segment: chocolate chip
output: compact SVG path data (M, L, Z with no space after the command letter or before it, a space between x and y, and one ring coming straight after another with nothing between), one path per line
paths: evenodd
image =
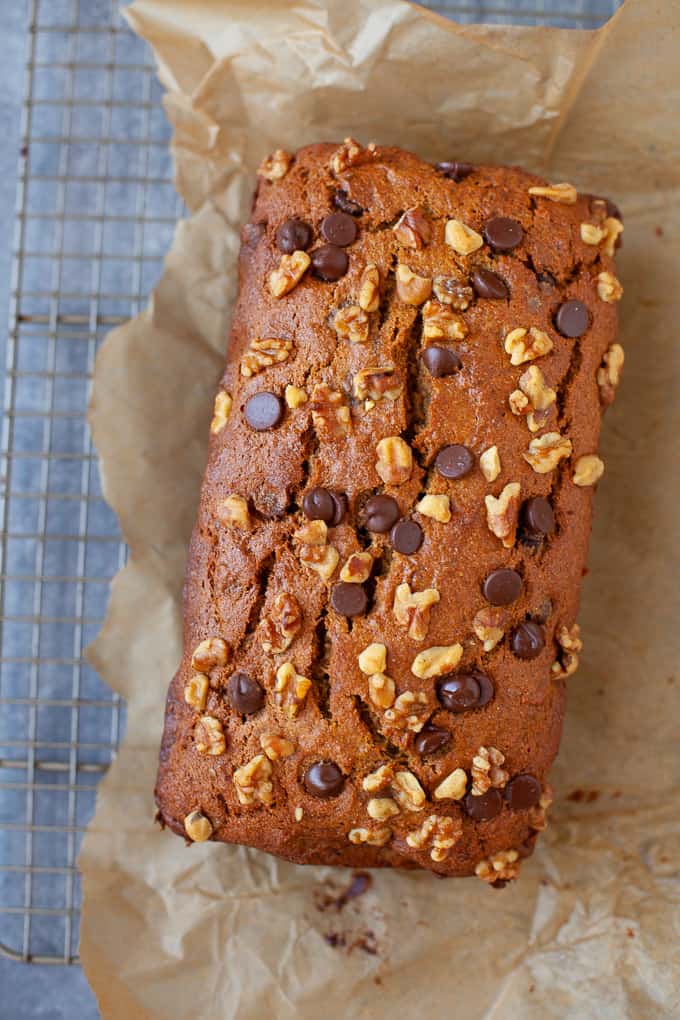
M560 306L555 317L555 324L558 331L564 336L571 338L580 337L589 327L589 314L587 308L582 302L575 300L569 300Z
M541 796L541 785L536 778L529 774L520 774L508 782L503 792L504 797L510 808L517 810L530 808L538 804Z
M377 495L372 497L366 502L364 510L366 525L369 531L380 533L387 533L399 519L400 515L399 505L395 499L386 495Z
M354 220L351 216L344 212L336 212L330 214L325 217L321 224L321 232L324 237L330 244L345 247L353 243L357 235L357 226Z
M324 799L335 797L341 793L345 782L345 778L341 770L334 762L323 761L312 764L305 772L303 778L303 784L308 794L314 797Z
M432 377L439 378L453 374L462 368L462 361L458 354L452 349L436 346L428 346L422 354L422 359Z
M320 487L315 487L307 492L303 499L303 510L308 519L315 520L321 520L329 524L336 512L336 506L331 492L324 488Z
M489 821L496 817L502 810L502 798L500 793L496 788L491 788L484 794L478 796L471 794L466 795L463 802L467 814L475 821Z
M493 696L494 690L491 679L484 673L478 670L473 670L468 673L449 674L438 681L437 686L437 696L443 707L455 713L459 713L482 707L488 703Z
M521 242L525 233L519 221L509 217L499 216L493 218L487 222L484 228L484 237L494 251L506 251L516 248Z
M417 754L421 756L433 754L446 746L451 740L451 732L447 729L428 723L423 728L414 740L414 748Z
M342 494L331 493L334 504L334 511L333 516L330 521L326 522L333 528L341 523L348 509L348 503L346 495L341 493Z
M334 204L344 212L354 216L358 216L362 215L364 210L358 203L351 199L349 197L346 192L340 190L334 193Z
M314 275L327 282L335 282L346 274L349 263L347 254L341 248L331 244L327 244L313 251L311 255L312 266Z
M445 478L456 479L463 477L473 468L474 458L470 450L463 445L453 444L443 447L439 452L435 461L435 466L438 472Z
M509 290L504 280L494 272L484 268L479 268L473 272L472 279L472 285L478 297L496 300L509 298Z
M551 534L555 531L555 519L553 510L549 501L543 497L535 497L526 501L522 509L522 525L529 534L541 536Z
M498 606L511 604L520 596L523 586L521 576L514 570L506 568L500 568L491 572L485 579L482 586L484 596L490 604Z
M236 712L245 715L251 715L257 712L265 705L265 692L259 682L242 672L235 672L229 678L227 690L229 702Z
M367 594L360 584L341 581L333 586L330 600L332 608L341 615L349 618L363 614L367 605Z
M243 227L241 233L241 241L244 246L255 246L261 239L265 232L265 225L261 223L246 223Z
M540 654L546 644L542 628L532 620L520 622L512 633L510 643L513 654L522 660L532 660Z
M474 166L468 163L459 161L443 161L436 164L434 167L446 177L458 182L470 175L474 171Z
M246 402L244 409L245 418L249 425L257 431L266 430L277 426L281 423L284 413L284 403L277 395L267 391L262 391L251 396Z
M420 547L424 537L423 532L419 524L412 520L406 519L400 521L393 526L390 533L390 538L394 549L398 552L404 555L413 555Z
M292 218L283 223L277 230L276 238L277 246L281 252L289 254L297 250L306 250L312 242L313 236L313 232L311 226L302 220Z

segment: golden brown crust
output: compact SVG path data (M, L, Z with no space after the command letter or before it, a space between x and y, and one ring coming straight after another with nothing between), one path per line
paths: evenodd
M503 850L531 851L539 807L504 807L491 821L475 820L459 800L435 798L434 790L458 768L471 776L480 747L501 751L497 788L507 794L504 779L530 773L543 785L558 747L564 708L564 676L575 655L557 637L574 626L590 528L593 487L572 482L577 459L597 452L602 405L612 396L597 374L616 335L617 305L598 296L598 274L615 270L604 222L612 210L586 196L529 194L529 188L547 182L518 169L480 167L458 182L398 148L365 150L344 170L346 147L318 145L299 150L280 179L261 178L252 214L240 255L240 290L221 390L213 422L209 456L185 584L185 654L169 693L157 791L161 820L185 836L185 817L198 809L211 822L213 839L252 845L300 863L422 867L447 875L466 875ZM319 231L339 189L362 208L346 274L336 282L320 281L309 268L286 294L274 298L268 280L281 261L275 233L291 217L312 225L310 255L325 242ZM453 714L441 705L430 667L411 669L419 652L457 645L461 662L448 672L483 671L493 683L493 698L478 709ZM396 498L401 515L419 522L425 540L412 556L394 551L389 535L368 531L363 510L367 499L383 492ZM329 597L349 556L365 550L373 557L368 611L350 621L333 610ZM492 569L516 568L524 585L519 599L495 613L504 635L486 652L480 639L489 623L482 582ZM349 509L342 523L306 542L302 496L316 485L347 496ZM454 304L411 304L395 276L399 263L427 282L442 275L460 277ZM395 706L375 703L357 657L372 642L386 647L384 674L394 682ZM550 498L556 520L555 533L531 545L517 510L536 495ZM244 402L260 390L279 395L285 409L281 424L264 432L253 430L244 418ZM318 761L334 761L346 777L340 794L329 798L311 796L301 780L308 766ZM545 433L558 433L571 442L571 454L540 474L524 456ZM535 359L512 365L506 335L532 327L547 335L553 348ZM257 680L265 692L264 707L247 716L231 707L228 683L236 672ZM524 238L513 250L495 253L483 239L485 224L498 215L520 222ZM463 444L475 455L472 471L458 479L443 478L433 463L447 444ZM526 619L541 627L546 645L536 658L523 661L511 650L511 631ZM567 299L586 305L591 325L579 339L564 337L555 326L555 314ZM395 590L438 592L414 630L406 608L394 615ZM431 344L456 350L463 368L435 379L421 357ZM481 298L470 289L472 272L492 268L510 290L508 299ZM418 754L413 743L423 720L451 731L449 744L432 754ZM414 509L426 493L449 497L450 521L438 520ZM460 255L444 239L447 220L462 222L475 249ZM228 643L228 661L201 656L192 668L192 654L201 641L216 636ZM390 436L405 440L413 460L402 469L387 443L387 469L375 447ZM388 385L369 392L354 380L361 371L393 366ZM427 798L418 808L399 789L398 772L415 775ZM529 428L522 393L539 402L547 387L557 394ZM330 580L309 566L306 551L333 549ZM360 306L358 339L335 321L336 310ZM210 679L202 708L195 692L185 702L184 685L199 671ZM377 793L364 790L364 778L387 763L391 768ZM496 446L501 473L479 469L482 452ZM281 745L260 738L273 735L290 741L293 753L264 753ZM202 715L219 721L208 753ZM371 293L371 264L380 272L380 300ZM484 497L500 497L511 482L516 486L488 510ZM536 374L519 381L532 365L541 369L537 398ZM399 813L384 805L368 806L373 797L396 804ZM406 209L421 210L394 231ZM295 687L296 676L312 680L308 691ZM233 774L259 756L251 771ZM430 299L447 292L439 281ZM489 527L490 513L507 517ZM286 344L254 344L269 337Z

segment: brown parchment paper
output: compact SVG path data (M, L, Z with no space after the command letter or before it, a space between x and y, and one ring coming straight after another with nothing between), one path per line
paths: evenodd
M138 0L127 12L132 26L154 46L172 123L178 187L193 215L180 225L150 306L139 318L111 334L97 359L91 419L107 492L131 548L131 560L113 584L109 616L89 655L101 673L129 702L127 739L103 783L80 859L85 886L80 955L106 1018L380 1018L394 1015L469 1018L650 1018L680 1016L680 742L678 738L678 479L680 270L680 4L632 1L600 32L458 26L398 0L301 0L297 3L211 0ZM597 513L581 613L586 648L580 672L570 683L569 716L554 779L558 794L550 826L518 882L497 893L476 881L440 882L425 874L376 872L370 889L341 910L319 908L319 895L350 880L342 870L298 867L243 848L204 844L190 847L154 826L152 793L166 686L180 656L180 596L183 567L204 461L214 387L221 370L234 291L238 224L246 215L257 162L270 150L349 135L412 147L426 157L515 162L619 200L626 216L625 244L621 254L626 379L607 418L601 450L608 469L598 491Z

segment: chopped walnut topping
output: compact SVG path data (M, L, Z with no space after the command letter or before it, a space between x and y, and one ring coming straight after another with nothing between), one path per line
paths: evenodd
M623 294L623 288L620 282L615 275L607 271L603 271L597 275L597 292L600 299L607 303L614 303L622 298Z
M354 343L365 343L369 338L369 330L370 324L368 314L358 305L350 305L338 309L333 319L333 326L339 338L349 340Z
M274 699L277 705L284 707L288 716L292 718L297 716L306 698L308 692L312 685L311 680L297 673L292 663L288 662L280 666L276 674L276 683L274 687Z
M419 653L415 658L411 666L411 671L422 680L440 676L454 669L461 660L463 649L459 643L455 643L449 646L434 646Z
M353 553L347 560L341 569L340 576L341 581L352 583L362 583L366 581L371 573L373 562L373 556L368 552L361 552L359 553Z
M416 306L421 305L429 298L432 288L432 282L430 278L418 276L407 265L399 264L395 273L397 294L400 300L408 304Z
M271 182L277 181L281 179L285 176L289 169L292 159L291 155L282 149L276 149L272 154L263 159L258 169L258 175L262 176Z
M367 675L383 673L386 667L386 662L387 650L385 645L380 643L371 643L358 655L358 664L361 671Z
M449 275L436 275L433 280L433 289L437 300L444 304L449 305L457 311L465 311L474 300L474 292L464 279Z
M433 861L438 862L445 860L451 847L455 844L462 834L462 822L459 817L439 816L433 814L427 817L422 823L419 829L409 832L406 837L406 841L409 846L418 850L430 849L430 856Z
M561 649L556 660L551 667L551 671L554 678L565 678L571 676L577 671L579 664L579 654L582 650L583 644L580 638L580 628L578 624L574 624L570 629L563 625L556 633L556 639Z
M339 438L345 436L351 428L351 418L350 411L343 393L332 389L325 383L315 384L310 405L314 426L321 433L331 438Z
M509 614L505 609L488 606L481 609L476 613L473 619L473 630L478 640L482 642L484 651L491 651L499 643L503 636L509 619Z
M457 768L443 779L435 789L433 794L434 798L439 800L446 799L461 800L465 794L467 786L467 773L461 768Z
M370 263L363 269L359 287L359 305L361 309L367 312L373 312L378 310L380 302L380 276L378 268L375 264Z
M503 788L509 780L509 773L501 767L505 761L505 757L497 748L480 746L472 760L471 774L472 782L471 794L477 796L483 795L491 788Z
M417 733L421 730L425 723L424 715L428 712L428 700L425 692L419 692L405 691L396 698L393 706L385 711L384 719L390 729L398 732L407 731Z
M222 500L216 507L216 516L220 522L226 526L232 526L244 529L249 529L251 522L247 500L240 496L234 494Z
M381 847L388 843L392 834L390 828L386 826L382 826L371 830L361 827L352 829L348 834L349 841L354 844L364 844Z
M389 798L372 798L367 805L367 812L371 818L377 821L385 821L399 813L399 807L393 799Z
M518 876L520 868L519 854L517 850L512 849L498 852L490 857L479 862L475 868L475 874L484 881L491 884L513 880Z
M262 734L260 737L260 744L268 759L272 761L288 757L294 753L295 749L295 745L289 740L279 735L273 734Z
M369 699L375 708L382 709L389 709L394 705L396 692L395 684L393 680L382 672L378 672L369 676L368 683L368 687Z
M604 253L612 258L614 254L617 241L624 228L623 224L618 218L612 217L607 217L604 222L603 226L606 233L603 248Z
M232 397L226 390L221 390L215 395L213 417L211 421L210 430L212 434L218 434L226 424L230 415L232 407Z
M565 182L546 186L533 186L528 189L529 194L536 197L544 197L556 203L563 204L572 205L576 203L578 195L576 188L568 183Z
M624 350L620 344L614 343L608 349L604 355L602 363L597 372L597 381L602 402L606 405L612 402L619 384L624 361Z
M532 433L545 426L549 414L549 410L556 400L556 392L546 384L542 371L538 366L531 365L522 375L519 380L519 389L512 392L509 399L511 409L515 415L526 415L528 427Z
M376 447L377 460L375 466L376 472L384 483L388 485L399 485L409 480L413 466L413 458L411 449L405 441L399 436L390 436L379 441Z
M593 485L601 478L604 472L604 462L596 455L584 455L577 460L574 466L573 483L580 487L585 487Z
M607 232L603 227L588 223L580 223L580 232L581 240L588 245L596 246L606 237Z
M423 340L446 339L461 339L465 337L468 331L464 319L453 310L451 306L434 300L429 300L423 305L422 312L423 325L422 336Z
M514 482L506 484L498 498L491 495L485 495L488 528L494 535L500 539L505 548L511 548L514 544L518 520L520 501L520 483Z
M535 359L548 353L553 347L553 343L550 337L543 331L535 327L527 329L521 327L512 330L507 334L504 344L506 353L511 354L511 365L516 366Z
M426 801L426 795L420 783L415 775L407 770L396 771L392 785L392 790L395 798L403 810L412 812L421 810Z
M249 378L258 374L266 368L287 360L293 348L292 341L280 338L255 338L250 341L249 348L241 360L240 372L243 377Z
M213 833L213 826L209 819L199 810L194 810L187 815L184 820L184 827L188 838L195 842L200 842L207 841Z
M480 468L485 478L488 482L492 482L496 480L501 471L501 464L497 446L494 445L486 450L480 455L479 462Z
M555 469L561 459L570 457L572 452L572 445L570 440L556 432L549 432L530 441L528 452L523 453L523 457L531 466L536 473L545 474Z
M197 711L202 712L206 708L207 697L210 685L208 676L202 673L197 673L190 677L186 682L184 688L184 699L186 703Z
M297 822L299 822L302 820L304 813L302 806L296 806L294 810L294 817Z
M432 226L429 219L421 207L415 206L405 211L393 229L395 236L400 244L416 250L420 250L429 243L432 237Z
M393 606L393 613L397 623L404 627L408 628L408 637L415 641L422 641L426 637L429 624L430 608L439 602L440 598L439 592L434 587L417 592L412 592L409 584L405 582L398 585L395 591Z
M374 143L369 143L366 148L350 137L346 137L342 145L333 153L330 162L330 168L334 174L339 174L357 164L373 157L376 151L376 147Z
M233 780L239 802L243 805L252 805L258 802L269 806L273 800L273 785L270 779L272 772L272 766L265 754L258 754L234 772Z
M260 626L262 648L266 652L272 654L279 654L285 652L301 629L303 616L299 602L294 595L288 592L281 592L275 599L269 614L265 616Z
M339 560L339 554L336 548L329 544L320 545L302 544L299 551L299 557L304 566L316 572L324 581L328 581L335 571Z
M285 399L287 406L291 409L297 409L307 402L308 396L305 390L292 385L287 385L285 388Z
M193 652L191 666L198 672L209 673L213 668L225 666L229 658L230 650L228 645L223 639L216 637L211 637L200 642Z
M528 816L529 825L536 831L544 831L548 826L547 812L553 801L553 788L547 783L543 789L538 805L535 805L529 809Z
M462 221L455 219L451 219L447 221L445 228L445 243L450 246L460 255L467 255L479 249L484 243L481 235L466 225Z
M285 254L281 256L279 266L269 274L269 288L273 297L280 298L290 292L299 283L309 266L311 261L306 252L296 251L291 254Z
M395 369L393 363L382 367L376 366L362 369L353 378L353 390L355 397L366 401L366 409L368 410L383 398L392 401L396 400L403 391L403 383L393 378Z
M297 541L314 546L323 546L327 543L328 528L326 523L318 518L314 520L307 521L294 533L294 537Z
M218 756L224 754L226 749L226 742L221 721L209 715L202 715L197 722L194 732L195 749L200 753L212 756Z
M393 767L389 764L384 764L372 773L365 776L362 782L362 787L365 792L371 793L375 793L388 787L392 782L394 778L394 772Z
M451 519L450 499L448 495L444 494L426 494L416 505L416 510L424 516L435 520L441 523L448 523Z

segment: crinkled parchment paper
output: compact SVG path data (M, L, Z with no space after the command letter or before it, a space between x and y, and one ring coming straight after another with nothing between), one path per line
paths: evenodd
M86 892L80 953L106 1018L377 1018L398 1015L476 1018L657 1018L680 1015L680 742L678 738L678 479L680 270L680 6L633 0L600 32L457 26L397 0L301 0L297 3L212 0L137 0L127 14L133 26L155 49L173 127L178 186L193 216L181 224L149 310L109 336L98 359L91 416L109 500L119 516L133 556L114 583L108 619L90 654L93 663L129 704L129 734L102 787L81 857ZM154 826L152 794L165 691L180 655L180 595L183 567L204 461L213 390L221 370L236 279L237 227L246 215L258 160L272 149L349 135L414 148L425 157L516 162L621 202L627 225L619 269L626 292L622 309L627 372L617 401L606 417L602 453L608 469L598 491L596 522L581 614L586 646L580 673L570 681L570 705L562 751L552 775L558 792L552 823L517 883L498 893L475 880L439 882L427 874L375 873L371 888L341 909L320 909L320 895L347 884L349 873L285 864L255 851L205 844L190 847Z

